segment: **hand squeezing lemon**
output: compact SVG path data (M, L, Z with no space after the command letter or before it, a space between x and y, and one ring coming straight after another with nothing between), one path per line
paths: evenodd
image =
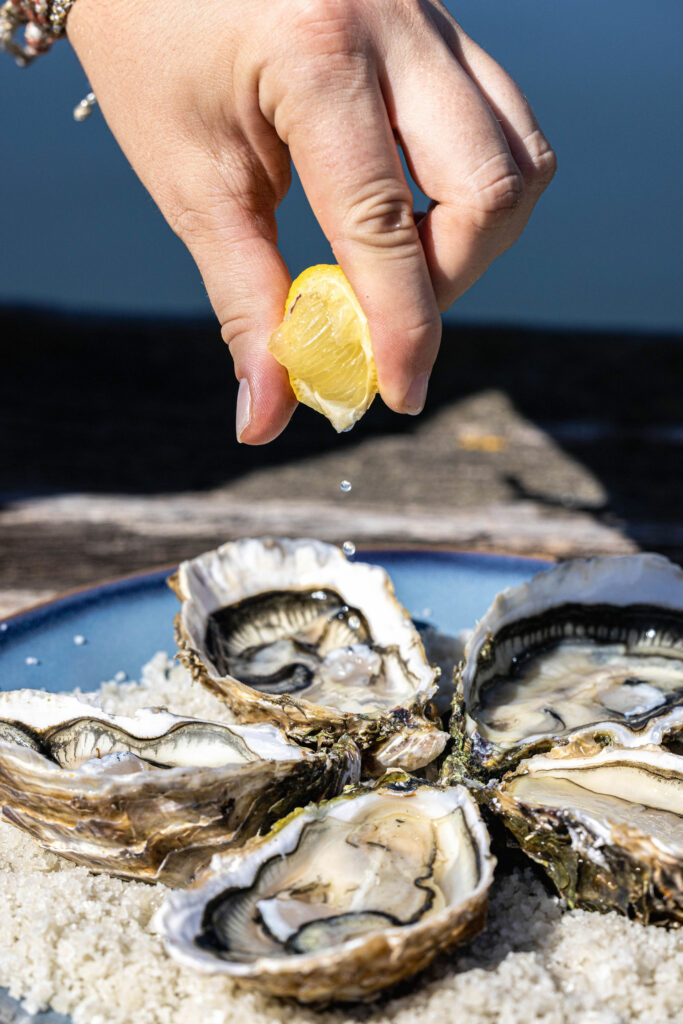
M317 265L307 269L294 280L287 297L284 318L268 343L269 351L288 371L291 386L298 401L325 415L338 432L350 428L368 409L378 390L377 377L367 320L344 272L337 265Z

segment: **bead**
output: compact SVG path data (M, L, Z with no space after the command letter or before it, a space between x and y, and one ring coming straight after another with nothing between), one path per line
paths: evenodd
M92 112L92 110L97 101L94 93L90 91L76 106L73 111L73 116L76 121L80 123L87 119Z

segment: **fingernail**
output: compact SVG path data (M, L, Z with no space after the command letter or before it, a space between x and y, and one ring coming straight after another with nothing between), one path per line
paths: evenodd
M251 416L251 394L247 378L242 378L239 382L239 387L236 408L236 432L238 442L241 442L242 435L249 425Z
M414 379L403 400L403 412L410 415L418 415L422 410L425 403L430 375L429 373L424 373L419 375Z

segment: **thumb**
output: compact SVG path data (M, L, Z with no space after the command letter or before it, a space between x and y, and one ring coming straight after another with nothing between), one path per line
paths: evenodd
M286 426L296 405L286 370L268 353L267 342L282 318L291 278L275 243L275 221L266 225L262 216L258 218L231 202L210 215L184 214L173 227L189 249L201 273L212 305L221 325L221 334L230 350L239 387L236 414L236 431L239 442L263 445L278 436Z

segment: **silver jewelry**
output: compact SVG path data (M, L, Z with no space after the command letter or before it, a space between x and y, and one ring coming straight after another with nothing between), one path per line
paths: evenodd
M65 34L67 16L75 0L7 0L0 9L0 47L12 55L21 66L25 66L41 54L48 52L55 40ZM16 33L24 27L24 45L14 39Z
M97 102L95 94L91 91L77 104L73 111L74 120L80 123L86 120L91 114L93 109Z

